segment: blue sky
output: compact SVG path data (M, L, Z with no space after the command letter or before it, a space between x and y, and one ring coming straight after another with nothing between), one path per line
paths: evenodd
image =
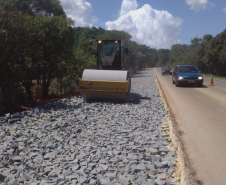
M68 16L76 21L75 26L92 26L101 27L108 30L116 29L117 30L122 30L128 32L132 35L132 39L140 44L144 44L156 49L163 48L170 48L174 43L190 44L190 40L195 37L203 37L206 33L215 36L226 28L226 0L60 0L63 7Z

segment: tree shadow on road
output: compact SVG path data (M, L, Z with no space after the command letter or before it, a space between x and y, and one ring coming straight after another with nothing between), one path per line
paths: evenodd
M139 104L143 101L141 100L149 100L152 98L148 97L144 97L139 94L135 93L130 93L130 95L129 95L127 103L138 104Z
M135 93L130 93L128 97L127 101L113 100L88 100L84 102L91 103L98 103L96 102L107 103L122 104L139 104L143 101L141 100L150 100L150 98L148 97L144 97L139 94Z

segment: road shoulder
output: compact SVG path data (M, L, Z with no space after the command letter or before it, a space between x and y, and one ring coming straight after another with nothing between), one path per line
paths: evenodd
M179 164L177 172L180 177L180 184L182 185L199 184L201 180L197 180L195 170L193 169L192 168L190 163L188 159L188 156L186 151L181 137L180 136L181 134L179 130L178 129L176 120L174 114L170 105L166 97L165 90L159 82L158 76L157 75L155 70L156 82L157 83L159 90L160 94L160 98L163 100L165 108L166 109L168 113L168 117L166 120L167 124L168 123L170 130L170 136L178 157L178 164Z

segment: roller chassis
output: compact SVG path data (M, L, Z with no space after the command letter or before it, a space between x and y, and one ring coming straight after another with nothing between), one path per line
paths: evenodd
M97 70L90 70L88 69L84 70L83 75L81 79L79 79L79 88L83 95L83 99L88 100L104 99L109 100L113 99L114 100L121 100L126 101L130 92L131 86L131 77L129 72L120 69L124 68L122 64L123 64L122 59L123 61L124 56L122 56L122 41L102 40L104 41L97 41ZM89 49L92 48L89 44ZM127 47L125 51L128 51Z

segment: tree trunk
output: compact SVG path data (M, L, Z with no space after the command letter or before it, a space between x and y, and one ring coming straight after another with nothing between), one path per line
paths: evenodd
M62 76L60 79L60 91L62 97Z
M43 85L43 94L42 94L45 99L48 95L49 87L47 83L46 83L44 84Z
M28 99L31 100L32 98L31 88L31 84L28 82L25 86L26 94L28 95Z
M31 90L32 84L32 79L29 79L29 76L28 78L21 82L24 87L29 100L33 99L32 98L32 94Z
M10 105L11 103L12 105L12 95L11 86L5 86L4 83L1 87L2 104L3 107L6 107Z

